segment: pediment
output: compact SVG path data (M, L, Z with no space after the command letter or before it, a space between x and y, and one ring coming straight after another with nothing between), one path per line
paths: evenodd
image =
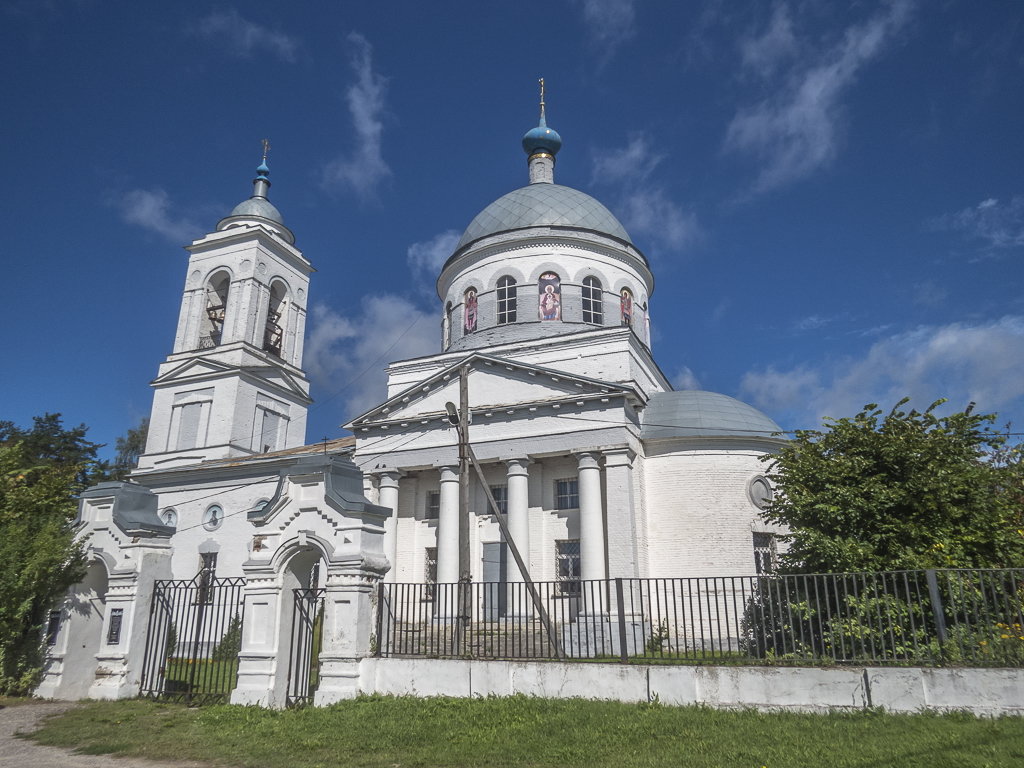
M154 385L192 381L198 381L226 375L242 375L265 382L279 389L287 391L301 398L308 398L308 387L303 386L304 383L287 371L275 366L245 366L241 368L223 363L215 359L201 358L191 359L160 375L153 381Z
M351 428L444 414L448 402L458 404L460 400L459 369L469 365L468 392L470 409L476 411L601 398L625 394L638 395L632 388L566 373L556 370L479 354L475 354L410 387L351 421L346 427Z
M174 381L203 378L213 375L219 375L233 370L232 366L227 365L216 360L207 358L196 358L184 362L180 365L160 375L152 383L159 384Z

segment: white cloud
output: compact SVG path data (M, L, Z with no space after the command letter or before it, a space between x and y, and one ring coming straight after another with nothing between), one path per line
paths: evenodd
M753 192L763 192L803 178L832 161L838 149L843 94L855 81L862 68L882 54L891 38L908 21L912 5L911 0L892 0L885 11L863 23L849 27L840 42L805 66L806 57L801 57L786 86L775 96L738 112L729 125L724 145L726 150L751 155L762 161L763 167L753 186Z
M697 377L689 367L682 366L672 378L672 385L677 390L701 390L701 385Z
M356 145L351 152L330 162L324 170L323 180L328 184L336 184L350 189L364 200L375 197L378 185L391 174L391 170L383 158L382 151L383 117L388 79L373 70L372 47L365 37L355 32L349 34L348 41L352 48L351 65L357 80L346 92L346 100L355 133Z
M454 251L462 234L456 230L446 230L428 240L412 244L408 249L407 256L407 261L416 274L429 277L433 279L437 277L444 264Z
M591 41L594 45L604 48L606 55L610 55L620 45L635 35L635 8L636 0L576 0L582 10L584 23Z
M760 76L769 76L786 60L797 54L798 46L788 8L783 2L774 7L772 16L766 29L760 36L741 38L739 45L743 65Z
M313 305L304 357L304 366L317 389L319 406L330 404L339 413L339 423L346 421L386 399L386 367L390 361L426 355L438 351L440 344L439 318L402 297L391 294L364 295L356 313L344 316L325 304Z
M636 183L646 180L651 173L664 158L664 155L658 154L652 150L648 137L642 133L632 133L626 146L620 149L605 150L600 154L594 153L592 160L592 180L605 183Z
M985 241L989 247L1000 249L1024 246L1024 197L1016 196L1004 204L995 198L989 198L972 207L934 219L931 224L934 229L960 232L971 238Z
M632 237L652 243L657 247L680 252L700 237L701 231L695 214L685 210L670 197L663 187L648 179L664 157L654 152L647 136L641 133L634 133L624 148L595 152L592 156L592 179L596 183L617 187L619 192L616 208L625 227Z
M159 188L152 189L135 189L128 192L115 201L115 205L119 210L124 221L150 230L177 243L189 242L202 232L201 227L187 218L173 216L170 211L171 205L167 192Z
M1019 409L1024 405L1024 316L1010 316L980 324L955 323L939 326L923 326L876 341L863 355L831 360L816 368L806 363L784 371L773 367L745 374L740 389L756 406L788 420L787 429L817 426L823 416L841 417L854 415L865 403L874 402L890 406L909 394L915 407L924 408L940 397L948 398L952 407L961 408L973 400L983 412Z
M214 11L198 21L196 29L201 37L216 42L218 46L238 57L247 58L264 51L269 51L282 60L294 63L299 45L295 39L281 32L272 30L243 18L235 9Z

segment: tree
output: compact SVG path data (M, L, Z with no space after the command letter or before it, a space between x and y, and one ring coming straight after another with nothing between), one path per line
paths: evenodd
M85 439L85 426L65 430L58 413L36 418L32 430L20 429L8 421L0 422L0 693L29 693L39 678L42 630L47 614L69 587L84 577L83 556L73 541L72 522L76 513L75 495L88 484L105 478L105 467L96 458L97 445Z
M946 400L939 400L923 412L901 410L910 400L903 399L887 414L871 403L853 418L827 419L823 430L799 430L777 455L764 457L770 464L768 476L778 490L764 517L789 528L789 551L781 557L783 570L802 573L912 569L943 567L1024 567L1024 474L1020 447L1009 447L1006 436L993 430L994 415L973 413L973 403L963 411L940 417L934 411Z
M112 470L112 476L116 479L125 479L132 469L137 465L139 457L145 451L149 422L148 417L144 417L137 427L129 429L125 436L117 438L115 444L117 453Z

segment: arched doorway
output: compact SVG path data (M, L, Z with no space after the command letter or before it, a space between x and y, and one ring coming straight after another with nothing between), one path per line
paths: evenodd
M103 560L95 559L88 564L85 578L70 590L63 606L64 619L55 648L63 647L60 684L54 694L57 698L76 700L89 697L90 688L95 681L98 662L96 657L102 646L108 584L108 572Z
M291 707L311 705L319 682L319 657L322 643L326 570L327 564L322 551L314 546L308 545L299 549L287 560L282 575L282 616L281 633L287 632L279 647L288 649L287 675L285 693L285 707Z

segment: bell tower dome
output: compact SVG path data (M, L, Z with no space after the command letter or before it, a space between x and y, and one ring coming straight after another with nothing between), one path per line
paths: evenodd
M304 445L309 383L301 367L309 278L313 266L294 245L295 239L277 208L268 199L270 169L267 164L268 141L264 141L264 154L253 181L253 193L217 224L216 230L185 247L190 254L174 346L152 383L154 394L146 452L140 457L139 471L197 463L205 460L242 456Z

